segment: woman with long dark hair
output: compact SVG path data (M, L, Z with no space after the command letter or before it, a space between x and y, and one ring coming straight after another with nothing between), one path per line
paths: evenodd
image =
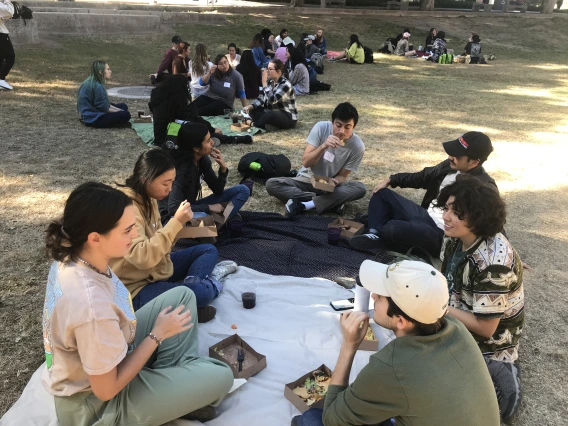
M319 48L320 53L325 56L327 53L327 40L323 33L323 29L318 29L316 33L314 42L312 43L315 45Z
M262 77L260 68L256 64L254 58L253 51L249 49L243 51L240 62L235 69L243 76L246 97L248 100L257 98L259 94L259 89L262 85Z
M235 98L239 98L243 107L247 105L243 78L241 74L231 67L225 55L221 54L215 58L214 64L208 72L199 79L199 83L204 86L208 84L209 90L193 102L200 116L214 116L223 115L225 109L233 109Z
M191 204L193 213L222 213L223 209L220 203L232 202L233 206L229 219L233 218L247 201L250 195L250 191L248 187L242 184L225 189L228 175L228 169L221 151L215 148L207 127L199 123L184 123L180 128L175 144L167 144L164 148L176 160L176 175L170 194L164 199L159 204L162 221L167 220L176 213L178 207L185 199ZM202 180L212 190L212 195L202 198ZM218 174L213 170L211 158L219 167Z
M199 116L198 111L193 103L189 104L189 96L187 88L187 79L180 75L173 75L162 82L151 92L150 108L153 114L154 138L154 145L158 146L162 146L166 139L168 126L176 120L185 121L197 122L205 125L214 138L218 139L222 144L239 143L249 144L253 142L251 135L241 136L227 136L222 134L220 129L214 129L208 121Z
M100 183L90 182L78 186L67 199L62 218L49 224L45 239L46 249L53 262L48 276L43 314L43 338L46 360L46 370L43 375L43 385L54 398L57 419L61 426L88 426L99 423L160 425L181 417L205 422L215 417L215 407L221 402L233 384L233 376L226 364L200 355L198 347L196 297L188 288L179 287L160 295L135 313L128 290L110 267L111 260L128 255L138 238L137 208L125 193Z
M123 103L115 104L109 102L108 96L104 84L111 78L112 72L108 64L101 60L97 60L92 63L89 77L81 84L78 92L77 109L83 123L89 126L99 128L107 128L128 123L131 117L127 105Z
M206 322L215 316L215 308L207 305L218 296L222 288L220 280L230 273L235 272L237 267L235 263L216 265L218 256L217 248L210 244L202 244L173 252L171 251L177 240L177 235L184 225L194 217L191 205L187 200L181 202L168 222L163 227L158 207L158 201L165 199L171 191L176 175L175 162L169 154L161 149L152 149L141 154L136 163L132 174L120 188L133 201L136 218L136 230L138 235L134 239L127 255L111 261L111 267L126 286L132 295L134 309L137 310L161 294L180 285L190 288L195 294L201 322Z
M364 64L365 56L363 46L360 42L358 36L355 34L351 34L349 41L349 48L339 55L329 61L335 61L345 59L347 59L349 63L360 64Z
M292 71L291 71L289 76L289 80L292 85L297 96L305 95L310 93L310 77L308 69L308 65L304 56L299 50L295 49L290 57L291 67Z
M189 56L191 53L191 46L186 42L180 42L177 50L180 54L172 61L172 74L182 74L187 77L189 76L188 71L188 66Z
M287 71L284 64L279 60L275 59L268 64L267 68L262 75L262 87L259 97L252 102L252 104L244 108L244 111L249 113L252 119L252 125L269 131L283 129L287 129L295 127L298 119L298 114L295 101L295 93L293 88L287 77Z
M437 32L436 28L431 28L427 37L425 41L425 51L430 52L432 51L433 44L436 38Z
M240 63L241 57L240 51L238 49L235 43L230 43L228 46L228 53L224 56L226 56L228 60L230 65L234 68Z
M254 59L256 64L260 69L265 68L269 61L265 54L264 49L264 40L263 35L259 33L254 35L249 48L253 51Z

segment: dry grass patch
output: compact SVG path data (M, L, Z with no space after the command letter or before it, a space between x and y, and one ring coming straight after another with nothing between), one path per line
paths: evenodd
M568 319L565 309L567 272L558 254L567 251L568 223L566 217L568 177L565 166L568 121L566 117L568 93L568 60L563 53L568 42L568 24L562 15L547 19L481 16L451 19L383 17L327 16L316 19L326 33L331 50L342 49L350 32L358 33L364 43L376 49L383 40L409 25L416 45L423 41L430 26L446 30L452 47L460 51L472 29L480 33L485 53L495 53L498 59L489 66L438 66L409 59L378 55L374 65L357 66L340 63L327 63L322 80L332 84L332 92L298 99L300 119L296 130L256 136L253 150L287 154L295 167L299 166L307 134L316 121L328 119L337 102L349 101L357 106L362 117L356 130L368 147L361 167L353 178L364 182L370 190L378 180L398 171L414 171L441 161L444 157L440 143L469 130L483 130L491 136L496 149L485 167L496 179L509 207L508 230L511 241L534 270L526 274L527 325L520 349L525 401L517 424L528 426L539 424L563 425L568 417L568 395L562 372L566 370L568 340L564 332ZM0 414L6 411L19 395L34 370L42 363L41 314L48 263L42 255L42 233L48 221L60 214L67 194L82 181L99 180L108 183L123 181L140 152L146 148L131 130L96 130L81 126L75 113L76 91L93 58L106 58L113 70L113 85L146 85L148 73L155 71L170 36L110 37L109 39L58 37L49 47L17 47L17 64L9 79L16 91L0 93L2 148L0 163L0 263L3 272L0 289ZM212 56L232 41L244 47L264 25L276 31L286 26L294 37L302 31L315 31L303 17L266 15L231 16L228 26L182 26L172 29L193 43L205 41ZM282 206L258 186L245 209L261 211L282 211ZM246 146L227 146L222 149L233 172L240 157L251 148ZM367 210L368 197L349 206L348 214ZM145 101L128 102L132 110L147 108ZM423 193L405 189L404 194L418 201ZM239 177L234 171L230 176L230 184L238 183Z

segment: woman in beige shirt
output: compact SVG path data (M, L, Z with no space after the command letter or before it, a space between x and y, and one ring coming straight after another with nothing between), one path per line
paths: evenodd
M198 348L195 295L188 289L182 286L164 293L134 314L129 292L109 267L110 259L128 255L133 239L137 237L135 209L131 199L122 192L100 183L90 182L76 188L68 198L62 218L49 224L46 234L46 248L53 261L48 277L43 315L43 330L46 364L42 379L44 386L54 397L56 413L61 426L89 426L95 424L140 424L157 426L180 417L205 421L215 417L214 407L222 401L233 383L232 371L224 364L212 359L198 356Z

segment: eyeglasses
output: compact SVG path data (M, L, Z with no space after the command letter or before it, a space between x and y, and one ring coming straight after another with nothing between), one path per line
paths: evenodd
M274 71L277 69L273 68L267 68L268 71Z

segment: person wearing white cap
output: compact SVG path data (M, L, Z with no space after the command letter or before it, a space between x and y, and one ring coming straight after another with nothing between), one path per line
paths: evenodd
M309 35L302 40L306 42L305 48L305 52L303 52L305 55L306 60L310 60L311 56L315 53L319 53L320 52L318 47L314 44L313 43L315 39L315 35Z
M442 274L426 263L406 260L387 265L365 259L360 268L359 278L362 285L371 292L374 303L374 321L379 325L394 332L396 338L370 357L368 365L364 367L352 384L348 382L354 357L368 327L369 315L364 312L347 312L342 315L340 321L343 337L339 357L328 388L323 411L312 409L293 419L292 426L391 425L393 417L397 425L430 426L450 425L471 426L499 426L499 410L492 383L482 356L477 349L475 340L461 322L446 315L448 303L448 289L446 280Z
M416 51L414 50L409 50L410 43L409 39L411 34L408 32L404 32L403 35L402 39L397 43L394 54L398 56L410 56L415 55Z

